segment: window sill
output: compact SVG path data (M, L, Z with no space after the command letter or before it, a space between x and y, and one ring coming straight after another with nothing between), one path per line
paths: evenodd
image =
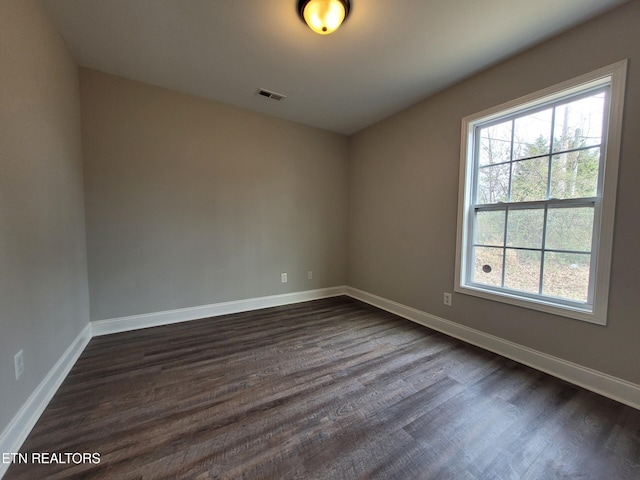
M599 315L593 311L586 309L582 309L573 307L520 296L516 294L504 293L497 293L473 286L463 285L458 285L453 289L458 293L465 294L489 300L556 315L572 319L579 320L603 326L606 326L606 314Z

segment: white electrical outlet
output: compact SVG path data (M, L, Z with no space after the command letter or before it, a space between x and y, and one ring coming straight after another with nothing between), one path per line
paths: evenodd
M308 276L308 280L312 280L313 278L313 271L308 271L307 278Z
M287 283L288 279L287 281L287 273L282 273L281 276L281 283Z
M22 375L24 371L24 363L23 350L21 350L16 354L15 354L14 359L15 375L17 381Z
M445 292L444 295L443 301L445 305L450 306L452 305L452 297L451 293L449 293Z

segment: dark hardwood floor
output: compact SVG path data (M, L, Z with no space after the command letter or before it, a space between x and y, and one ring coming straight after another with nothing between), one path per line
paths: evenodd
M100 464L12 464L5 480L26 479L356 479L640 479L640 412L499 356L445 336L349 298L341 297L93 338L22 447L24 452L99 452Z

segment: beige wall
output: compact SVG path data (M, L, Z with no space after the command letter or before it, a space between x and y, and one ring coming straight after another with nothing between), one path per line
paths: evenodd
M342 136L90 70L81 69L81 87L91 313L92 321L345 284L346 277L347 181L347 138ZM280 283L280 273L288 272L288 284ZM314 279L306 280L308 270L313 271Z
M640 61L640 2L634 1L624 6L471 78L350 138L350 196L349 285L564 359L640 384L638 353L640 334L640 223L637 216L640 203ZM620 168L608 325L604 327L454 293L452 307L442 306L443 291L453 293L461 118L535 91L628 57L629 63Z
M36 0L0 0L0 433L89 321L82 176L78 70L61 38ZM19 381L14 380L13 355L23 349L25 370Z

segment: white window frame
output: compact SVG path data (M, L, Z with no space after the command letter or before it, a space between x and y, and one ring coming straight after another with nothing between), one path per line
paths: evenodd
M462 125L458 209L456 262L454 291L461 293L606 326L617 185L627 64L627 59L520 98L463 118ZM509 290L503 290L471 283L469 279L472 259L471 249L474 217L472 204L475 184L476 156L474 151L476 126L494 120L539 106L598 85L609 85L609 93L605 102L605 119L603 137L604 151L601 158L601 170L595 202L593 256L591 275L593 301L591 305L578 306L548 297L531 297Z

